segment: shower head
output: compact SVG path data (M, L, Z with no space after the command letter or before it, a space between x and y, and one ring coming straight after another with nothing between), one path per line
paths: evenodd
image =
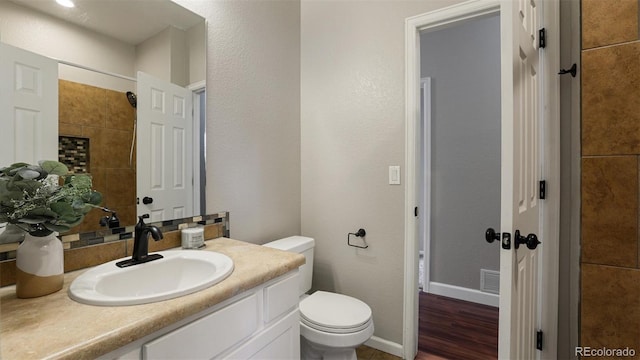
M129 102L133 108L137 108L137 98L136 94L130 91L129 90L126 94L127 98Z

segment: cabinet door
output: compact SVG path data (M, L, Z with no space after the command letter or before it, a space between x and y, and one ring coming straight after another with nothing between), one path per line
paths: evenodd
M293 275L265 288L264 293L264 300L265 304L264 311L264 322L268 323L276 319L280 316L297 308L299 301L299 287L300 277L297 269Z
M258 309L260 302L255 293L228 306L165 335L144 345L143 350L144 359L208 359L216 357L222 352L247 338L258 329Z
M244 344L239 348L222 358L229 359L254 359L267 360L271 359L275 360L300 359L300 336L299 313L297 308L286 316L275 322L260 334Z

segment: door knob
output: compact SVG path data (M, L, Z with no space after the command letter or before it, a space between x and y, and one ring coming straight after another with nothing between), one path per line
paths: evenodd
M495 241L501 242L501 248L507 250L511 249L511 234L507 232L501 233L496 232L493 228L488 228L485 233L485 239L488 243L492 243Z
M153 203L153 198L145 196L143 199L143 204L147 205Z
M538 239L536 235L531 233L525 237L525 236L520 235L520 231L516 229L515 234L515 248L518 249L520 245L521 244L525 244L529 250L535 250L540 243L541 243Z
M500 239L500 233L496 233L494 229L492 228L488 228L486 231L485 235L485 239L488 243L492 243L495 241L499 241Z

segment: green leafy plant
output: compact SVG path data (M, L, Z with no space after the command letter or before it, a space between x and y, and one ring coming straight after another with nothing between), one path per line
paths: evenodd
M0 169L0 223L5 222L13 224L35 236L44 236L54 232L65 232L80 224L87 213L102 202L102 196L99 192L92 190L92 181L90 176L85 174L68 174L68 168L63 164L56 161L40 161L38 165L33 165L25 163L16 163Z

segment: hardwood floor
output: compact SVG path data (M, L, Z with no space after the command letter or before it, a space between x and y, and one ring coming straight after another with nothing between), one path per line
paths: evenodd
M498 321L498 308L426 293L420 292L419 305L419 327L418 354L416 359L421 360L449 359L454 360L482 360L497 359Z
M498 315L498 308L421 292L419 300L419 336L418 353L415 360L490 360L497 359ZM357 360L399 360L400 358L363 345L357 349Z

